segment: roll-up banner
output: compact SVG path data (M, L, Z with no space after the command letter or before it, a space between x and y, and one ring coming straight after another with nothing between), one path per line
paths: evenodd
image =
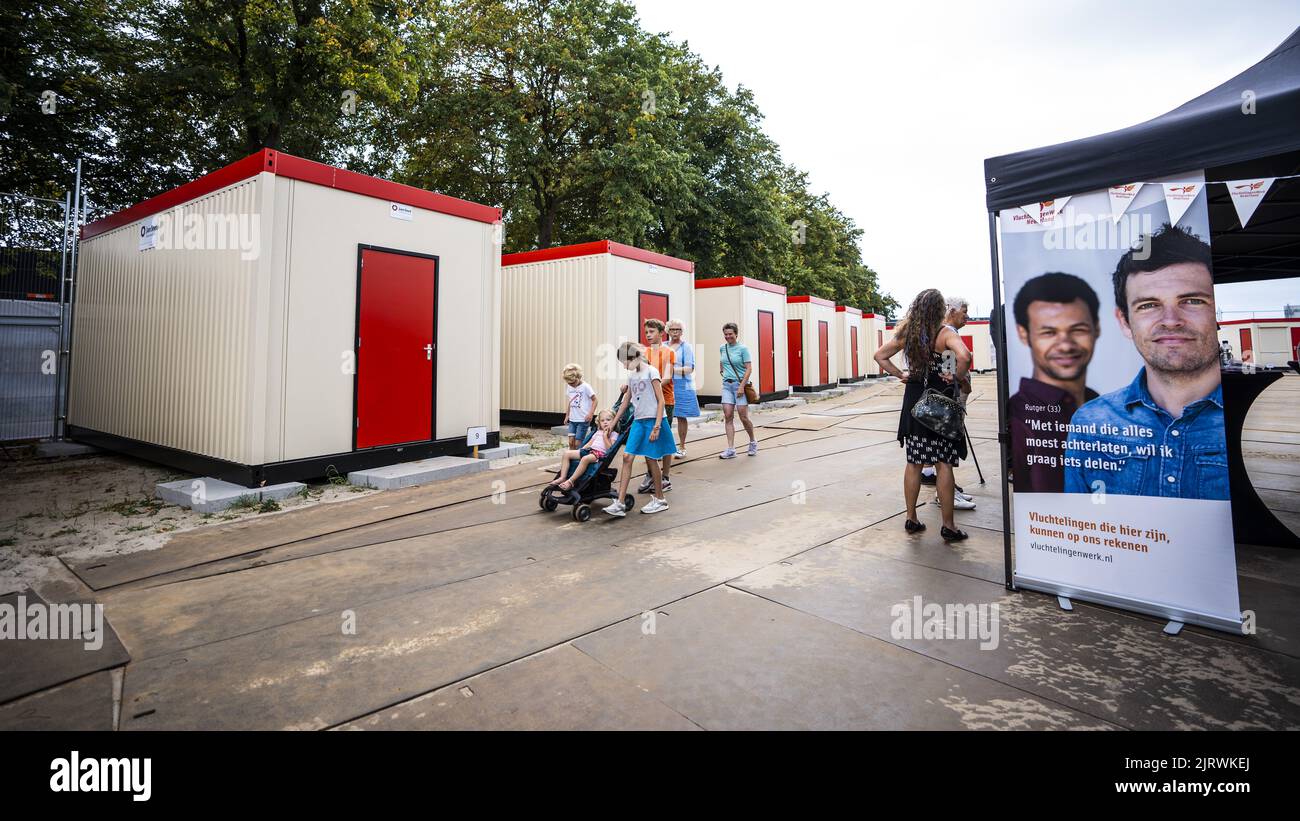
M1014 580L1017 586L1122 607L1179 621L1240 632L1241 620L1229 495L1228 466L1207 205L1203 174L1194 173L1126 189L1127 180L1099 191L999 212L1006 306L1010 449L1013 461ZM1133 196L1121 209L1115 205L1115 189Z

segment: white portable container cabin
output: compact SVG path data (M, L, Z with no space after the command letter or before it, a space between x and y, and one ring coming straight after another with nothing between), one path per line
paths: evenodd
M616 349L624 340L645 344L642 328L645 319L682 320L687 341L694 345L694 266L693 262L606 240L506 255L502 259L503 302L502 417L510 421L554 424L563 421L567 394L562 372L567 363L580 365L602 408L611 408L628 374L616 358Z
M701 342L695 349L697 361L696 384L701 403L717 403L721 398L720 349L724 343L722 326L730 321L739 326L739 340L750 349L754 370L752 380L763 401L785 398L789 394L786 324L786 287L744 276L695 280L695 310L698 327L692 335Z
M791 390L808 392L828 389L838 384L840 351L834 342L836 318L835 304L831 301L808 295L787 296L787 356Z
M1257 318L1220 321L1219 340L1228 342L1235 360L1252 362L1258 367L1286 367L1290 361L1300 361L1300 317L1288 318Z
M885 344L887 320L881 315L873 313L864 313L862 318L863 340L865 349L863 361L867 377L877 377L885 374L874 360L875 353Z
M838 352L839 368L838 381L842 383L856 383L864 380L866 375L862 321L862 311L851 306L836 305L835 342Z
M467 451L468 429L486 428L489 447L499 440L500 210L265 149L213 173L83 227L75 297L70 380L69 433L78 440L248 486L287 481Z

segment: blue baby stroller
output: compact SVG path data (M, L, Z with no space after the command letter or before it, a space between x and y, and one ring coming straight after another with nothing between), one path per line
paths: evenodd
M618 472L613 465L625 442L632 423L632 410L629 403L627 410L615 424L616 438L602 459L588 467L583 476L575 479L573 486L567 491L551 485L541 491L539 505L544 511L553 512L562 504L572 505L572 518L578 522L587 522L591 516L591 503L600 499L615 499L617 495L616 481ZM631 510L635 504L635 498L630 492L623 501L626 510ZM568 476L561 477L557 469L555 481L557 483L571 476L577 465L576 459L570 466ZM595 427L579 446L585 448L595 431Z

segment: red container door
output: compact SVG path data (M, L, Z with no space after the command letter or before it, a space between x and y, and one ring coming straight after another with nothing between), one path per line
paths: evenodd
M359 275L355 407L355 445L356 449L433 440L435 311L437 260L428 257L363 248Z
M669 317L669 304L668 295L650 292L640 291L638 296L639 304L638 308L639 322L636 334L631 338L644 345L649 345L644 333L644 324L648 319L657 318L666 325Z
M1242 361L1254 361L1253 353L1252 334L1251 329L1244 328L1240 330L1240 340L1241 346L1240 357ZM1247 356L1250 351L1251 355Z
M859 375L859 359L858 336L858 327L850 325L851 339L852 373L852 377L856 379Z
M1300 360L1300 326L1290 328L1290 333L1291 351L1292 355L1296 360Z
M788 376L790 387L804 386L804 374L802 352L802 320L787 320L788 350Z
M760 394L769 394L775 392L774 316L772 312L759 310L757 318L758 322L758 355L760 371L759 376L759 388Z
M819 385L829 384L829 370L828 366L829 356L829 331L828 322L824 321L818 321L819 343Z

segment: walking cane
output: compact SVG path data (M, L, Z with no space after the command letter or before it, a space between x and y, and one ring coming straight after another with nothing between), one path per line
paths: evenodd
M975 449L963 420L963 432L967 442L969 451L974 462L982 485L986 483L981 470L976 453Z

